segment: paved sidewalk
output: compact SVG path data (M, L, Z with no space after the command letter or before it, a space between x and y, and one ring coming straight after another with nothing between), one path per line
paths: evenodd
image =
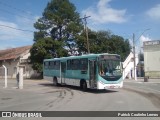
M125 79L124 82L144 82L144 78L142 77L138 78L136 79L138 80L130 79ZM149 81L144 83L160 83L160 77L159 79L155 79L151 78L147 80Z
M43 79L40 80L40 79L35 80L37 79L24 79L23 81L23 85L24 89L29 87L30 86L37 86L39 84L46 83L44 82L48 83L50 82ZM18 87L17 82L17 80L16 79L12 79L8 78L7 81L7 87L10 88L17 88ZM4 88L5 84L5 79L1 78L0 79L0 88Z

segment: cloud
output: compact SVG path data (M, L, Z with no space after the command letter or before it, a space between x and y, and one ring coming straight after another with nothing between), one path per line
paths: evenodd
M22 27L20 28L27 29L33 31L34 31L33 24L41 17L39 16L34 16L30 17L32 16L26 14L25 16L27 17L22 17L24 16L20 17L22 16L16 16L16 21L19 25L20 26Z
M29 45L33 44L33 31L35 31L34 27L33 26L33 25L37 20L39 17L40 16L30 16L26 14L25 17L18 15L20 16L14 16L14 18L11 23L10 20L4 19L5 20L0 20L0 49L10 48L13 47ZM24 30L29 30L27 31L22 31Z
M135 41L135 45L136 53L138 53L141 49L143 46L143 42L147 41L151 41L152 39L151 38L147 36L141 35L141 37L137 40ZM131 47L133 47L133 39L129 39L129 44L130 42ZM133 49L132 48L132 50L133 50Z
M157 5L147 11L146 14L151 18L155 20L160 20L160 4L157 4Z
M152 39L146 36L146 37L143 35L142 35L139 40L140 40L140 45L143 46L143 42L147 41L151 41Z
M0 29L1 27L0 32L0 37L1 35L0 40L1 41L8 40L14 38L15 38L16 35L20 33L19 32L10 28L9 28L10 27L12 27L18 29L18 27L15 23L4 21L0 21ZM10 26L8 27L6 27L8 26Z
M0 21L0 44L1 42L0 46L0 50L10 48L21 46L29 45L33 44L33 33L31 32L29 32L17 30L16 29L29 29L27 27L28 24L23 24L23 27L20 27L20 25L13 22L4 21ZM13 28L8 28L11 27ZM14 28L15 28L15 29L11 29ZM10 26L8 27L6 26ZM25 27L26 25L26 28Z
M122 23L127 21L126 16L125 18L126 14L126 9L122 9L122 10L115 9L110 7L109 2L111 2L111 0L101 0L96 4L98 5L90 7L85 10L82 11L83 16L84 15L91 16L90 18L94 24L99 24L114 23Z
M0 36L0 41L9 41L7 42L15 41L19 41L21 38L21 42L23 41L30 40L27 38L30 38L31 39L33 35L32 33L28 33L23 31L17 30L16 29L21 29L18 25L18 24L11 22L4 21L0 21L0 34L1 38ZM11 29L14 28L15 28L15 29ZM13 28L10 28L11 27Z
M147 37L146 38L143 34L140 38L140 41L144 42L147 41L151 41L151 38Z
M0 45L0 49L4 49L6 48L22 46L29 45L33 44L33 39L34 35L33 33L35 30L33 26L33 25L37 20L40 16L33 15L32 12L25 12L24 10L23 14L20 10L20 12L14 12L17 14L12 14L12 18L10 20L10 16L5 16L5 15L0 16ZM27 30L28 31L23 31L23 30Z

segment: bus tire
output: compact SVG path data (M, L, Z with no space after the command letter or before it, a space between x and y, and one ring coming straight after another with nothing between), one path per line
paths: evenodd
M58 82L56 77L54 77L53 80L53 85L58 86Z
M82 81L81 84L81 88L83 91L87 91L87 86L86 81Z

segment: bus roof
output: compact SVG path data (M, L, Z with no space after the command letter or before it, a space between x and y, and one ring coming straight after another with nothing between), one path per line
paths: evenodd
M48 61L59 60L74 59L86 58L90 58L95 57L102 55L119 55L117 54L110 54L106 53L103 53L99 54L86 54L79 56L71 56L58 58L44 59L44 61Z

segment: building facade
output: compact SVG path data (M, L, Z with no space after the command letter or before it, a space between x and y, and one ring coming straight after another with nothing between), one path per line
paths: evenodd
M24 78L30 78L35 76L36 75L36 71L33 70L29 60L30 52L30 50L32 46L23 46L25 47L11 48L13 49L0 50L0 78L3 78L5 73L4 72L4 68L2 67L3 65L6 66L7 70L7 77L10 78L16 78L16 76L18 72L19 66L23 67L23 74Z
M160 40L157 40L153 41L147 41L143 43L144 53L144 66L145 76L149 76L151 78L160 78Z

